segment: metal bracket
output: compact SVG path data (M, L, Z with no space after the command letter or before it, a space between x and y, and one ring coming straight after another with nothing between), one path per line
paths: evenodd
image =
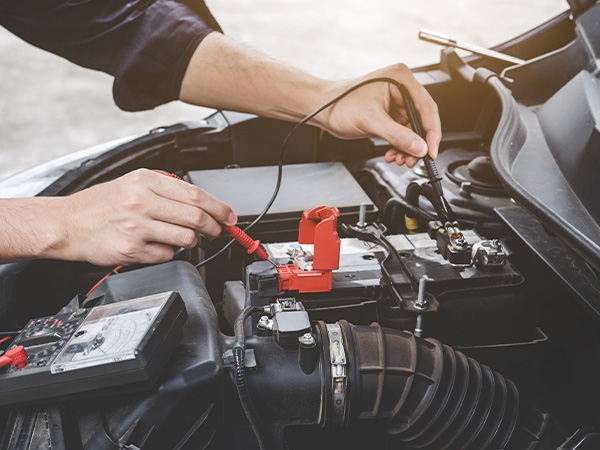
M396 303L405 310L417 313L430 312L436 312L439 305L433 294L425 293L428 306L425 311L414 306L418 298L418 292L417 288L418 280L411 280L411 274L400 257L393 244L389 241L385 235L387 228L382 224L376 223L360 227L342 224L343 230L349 235L368 242L373 242L383 247L386 251L386 256L380 264L383 277L389 286L390 292ZM399 275L403 277L403 281L406 279L412 281L413 286L400 292L395 279L398 279Z

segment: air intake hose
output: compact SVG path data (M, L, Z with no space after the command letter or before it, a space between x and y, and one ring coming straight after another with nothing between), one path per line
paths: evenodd
M361 327L341 320L339 324L346 354L345 370L347 377L343 417L338 419L338 424L347 425L354 421L370 421L412 448L441 449L533 449L556 448L564 439L563 433L546 412L522 400L514 383L474 360L433 339L421 339L406 331L383 328L376 324ZM331 331L321 322L316 327L321 331L324 348L322 364L326 378L332 380L332 392L336 392L335 375L330 356ZM334 395L329 398L328 414L335 414Z

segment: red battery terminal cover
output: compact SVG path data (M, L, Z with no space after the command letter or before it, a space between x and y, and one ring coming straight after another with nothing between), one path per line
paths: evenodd
M339 216L339 210L334 206L330 208L320 206L304 212L300 222L298 242L302 244L314 244L313 257L313 270L302 270L295 264L277 266L279 286L280 291L293 290L301 293L320 292L327 292L332 290L332 271L339 268L340 250L341 242L337 230L337 220Z

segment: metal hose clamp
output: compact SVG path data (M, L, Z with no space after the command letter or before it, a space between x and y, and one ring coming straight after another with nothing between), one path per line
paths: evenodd
M342 332L338 322L331 324L327 324L327 328L329 340L330 357L332 380L333 413L332 420L333 424L343 424L345 412L346 404L347 381L346 368L347 361L343 344Z

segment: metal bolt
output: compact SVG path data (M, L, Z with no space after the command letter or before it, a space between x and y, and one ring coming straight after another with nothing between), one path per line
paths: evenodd
M299 337L299 342L301 345L308 346L312 346L316 343L311 333L305 333L305 334Z
M257 328L260 330L265 330L272 331L273 329L273 320L268 317L269 316L263 315L259 320L257 324Z
M88 311L85 309L81 308L72 313L72 317L74 318L78 318L83 316Z
M427 280L428 280L427 276L424 276L420 278L419 283L418 295L417 300L414 305L416 309L423 310L427 308L427 302L425 298L426 284Z
M366 216L367 204L363 202L360 206L359 211L359 220L357 224L358 227L362 228L366 227L367 223L366 222Z
M265 329L269 329L269 317L266 315L262 315L264 316L261 316L257 325L257 327Z

